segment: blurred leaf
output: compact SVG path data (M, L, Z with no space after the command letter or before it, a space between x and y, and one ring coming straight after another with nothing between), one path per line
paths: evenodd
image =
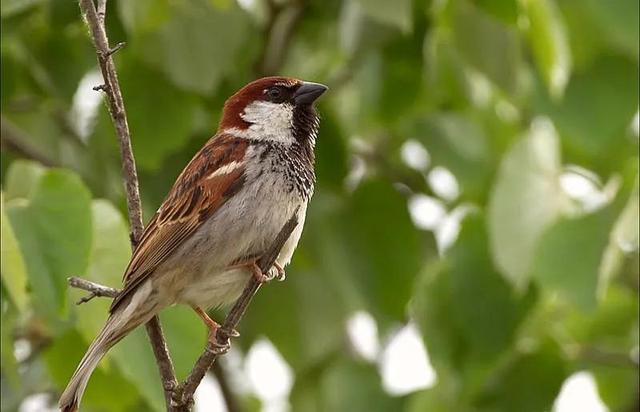
M454 41L464 60L509 94L514 94L517 89L518 71L521 59L519 42L515 28L506 26L499 21L479 11L475 6L465 0L456 2L452 5L453 9L453 28Z
M83 409L95 408L95 410L125 411L136 402L139 396L135 386L126 380L114 369L97 368L92 375L82 400ZM59 389L63 389L72 375L77 364L82 357L86 348L80 335L72 329L70 329L56 338L52 345L48 347L43 355L50 375L54 383Z
M0 328L0 358L2 362L2 372L3 398L5 394L4 387L5 377L12 389L18 389L20 385L20 377L17 362L15 355L14 342L14 333L17 314L13 306L5 303L6 295L4 286L1 291L1 296L2 304L0 308L1 312L2 328ZM3 227L6 223L3 216ZM4 410L4 402L2 405Z
M637 323L639 306L638 297L633 291L613 284L605 293L600 303L594 312L588 314L576 309L571 310L563 323L565 329L574 342L578 342L582 345L592 347L596 346L606 350L612 350L627 353L638 343L638 336L631 332Z
M8 18L23 12L40 4L45 2L45 0L2 0L1 15L2 19Z
M338 349L342 343L343 335L342 326L346 317L346 312L340 299L336 299L337 293L334 286L315 271L306 270L295 265L287 269L288 276L284 284L275 284L262 288L252 303L240 327L243 340L247 338L252 341L263 335L267 337L282 354L295 371L301 371L311 367Z
M451 113L434 113L415 125L414 137L423 142L436 166L443 166L451 171L459 182L463 198L476 200L485 198L492 168L491 153L488 139L482 126L468 116Z
M518 325L533 302L531 292L521 298L513 294L510 287L493 267L487 244L487 235L484 221L480 217L472 216L465 219L458 241L448 254L451 295L453 302L458 302L452 312L453 321L464 333L473 350L481 354L498 354L509 346Z
M90 194L76 175L69 171L53 169L44 174L33 191L29 201L7 206L7 211L25 260L33 293L33 300L41 314L50 318L55 317L65 305L66 278L71 275L84 273L88 264L91 240Z
M516 24L518 16L518 4L517 0L476 0L475 4L486 12L498 18L504 22L510 24Z
M406 307L411 294L411 286L423 263L423 257L428 255L426 240L415 227L410 219L405 199L389 184L378 181L367 181L359 186L353 194L353 198L344 218L342 233L351 251L352 273L356 276L359 290L364 294L370 309L379 321L387 320L396 320L401 321L405 319ZM393 225L385 222L390 216L394 216Z
M44 175L46 168L36 162L19 159L11 163L6 175L4 189L5 201L9 201L16 198L29 198L40 179Z
M336 118L328 113L323 116L321 128L316 147L316 175L318 179L318 185L327 186L335 190L341 191L344 186L344 181L348 173L346 138Z
M551 116L566 144L578 157L610 162L614 159L613 154L620 152L626 156L627 150L631 150L631 145L624 132L628 127L634 114L638 108L638 97L636 92L638 88L637 65L620 58L604 58L598 60L586 71L574 74L568 86L563 101L556 107L543 107ZM582 164L588 164L585 159Z
M416 286L412 303L412 313L418 322L431 358L439 374L451 367L470 372L466 377L471 385L483 382L489 370L481 366L507 351L511 344L518 325L531 307L535 299L534 290L521 297L515 294L503 278L493 267L487 245L485 224L480 216L472 215L464 220L458 240L448 252L445 261L430 266L423 274ZM476 365L480 368L474 372Z
M186 305L178 305L161 311L161 319L166 339L169 346L177 377L180 381L185 378L191 370L196 361L206 346L208 335L208 330L194 311ZM224 319L217 319L221 324Z
M124 270L128 263L131 252L127 225L119 211L110 203L105 200L94 200L92 204L92 227L93 231L90 260L86 278L103 285L119 288ZM111 300L107 298L93 299L90 304L85 304L77 308L77 327L80 333L87 343L91 342L101 329L107 317ZM69 292L72 300L77 301L80 297L85 296L88 292L71 288Z
M544 230L559 217L566 200L559 184L559 179L561 170L558 138L552 124L545 120L535 120L529 133L514 144L505 154L502 160L490 198L487 212L489 228L489 238L494 261L503 274L517 289L522 290L527 287L535 249Z
M589 11L598 22L602 29L603 34L607 37L612 44L619 47L626 52L635 57L637 63L638 58L639 38L639 3L635 0L617 0L610 2L603 2L596 0L588 0L579 3Z
M567 373L561 350L553 341L547 340L531 352L519 355L496 376L487 382L485 394L477 402L480 411L507 411L536 412L551 410L552 405L559 392Z
M614 366L594 365L590 368L593 373L597 384L598 394L610 411L631 411L635 410L637 399L639 374L637 368L622 368Z
M207 1L192 1L188 2L169 3L169 9L162 8L150 14L149 11L155 9L155 4L149 8L145 5L145 11L140 14L136 13L129 19L136 19L143 16L152 20L158 28L154 30L138 31L138 24L143 28L150 23L136 22L126 24L135 30L132 45L135 51L140 54L147 63L164 72L175 85L185 90L203 94L210 94L225 75L230 74L237 70L236 64L246 38L251 31L248 17L235 2L228 8L215 8ZM224 41L212 41L212 39L224 39Z
M5 210L4 194L0 192L1 216L2 223L1 232L1 261L0 259L1 267L2 283L13 303L20 312L24 312L29 302L29 296L27 292L28 283L25 263L10 222L7 217Z
M528 38L536 58L536 62L543 75L551 96L557 98L561 97L570 76L571 64L571 55L567 35L562 16L554 0L525 0L521 2L524 6L529 21Z
M381 76L382 86L380 94L378 114L376 118L393 124L404 118L415 110L424 89L423 82L423 54L424 32L423 27L416 27L411 36L404 36L388 43L383 50L382 59Z
M412 30L412 0L398 0L391 2L384 0L351 0L359 3L366 15L379 22L399 29L406 34Z
M153 352L144 329L144 326L140 326L127 335L124 339L111 349L110 356L113 360L124 377L129 381L131 386L136 388L140 394L155 411L160 412L165 410L164 396L158 369Z
M348 412L355 411L366 411L370 412L383 411L397 411L402 410L403 398L392 398L383 391L380 378L375 366L345 360L341 360L330 365L321 379L319 384L322 398L320 411Z
M616 208L613 204L605 207L596 212L577 218L565 218L552 226L542 234L535 253L531 272L531 276L548 290L557 291L584 310L591 310L595 308L600 267L603 253L609 242L609 237L616 215Z
M183 147L189 138L194 124L198 103L196 98L168 84L166 79L157 72L149 69L144 64L128 60L127 64L123 64L119 74L123 88L123 96L126 103L132 138L132 142L137 161L141 168L156 170L160 167L167 156Z

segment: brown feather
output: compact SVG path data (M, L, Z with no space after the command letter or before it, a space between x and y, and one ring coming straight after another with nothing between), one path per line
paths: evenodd
M122 292L113 301L109 312L114 312L120 302L155 271L158 266L162 263L236 192L241 188L244 182L244 166L243 161L248 145L248 141L224 134L212 138L194 157L179 176L171 190L161 206L149 223L139 243L125 272ZM236 161L239 165L225 173L211 176L218 170Z

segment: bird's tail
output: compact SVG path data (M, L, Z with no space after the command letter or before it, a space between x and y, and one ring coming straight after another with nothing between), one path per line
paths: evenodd
M133 329L151 318L155 314L148 310L135 310L133 314L128 310L119 309L111 315L98 335L91 344L81 361L60 398L58 406L62 412L77 412L79 404L92 372L109 349L117 343Z

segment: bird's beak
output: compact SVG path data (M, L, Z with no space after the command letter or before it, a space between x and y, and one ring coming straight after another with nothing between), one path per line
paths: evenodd
M309 82L303 82L301 86L297 89L293 96L294 101L296 105L310 105L327 90L329 90L327 86L321 84Z

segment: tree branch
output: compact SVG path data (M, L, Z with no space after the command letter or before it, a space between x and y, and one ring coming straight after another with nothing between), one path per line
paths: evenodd
M117 49L110 49L104 24L106 12L106 0L98 0L98 6L97 11L93 0L80 0L80 7L90 31L97 55L105 86L103 90L106 96L109 110L119 141L122 162L124 183L127 197L128 214L131 231L132 248L135 248L143 232L142 216L136 167L131 145L130 134L123 101L112 55ZM167 410L171 410L171 403L172 393L177 384L173 366L159 320L156 315L145 325L157 362L163 385Z

